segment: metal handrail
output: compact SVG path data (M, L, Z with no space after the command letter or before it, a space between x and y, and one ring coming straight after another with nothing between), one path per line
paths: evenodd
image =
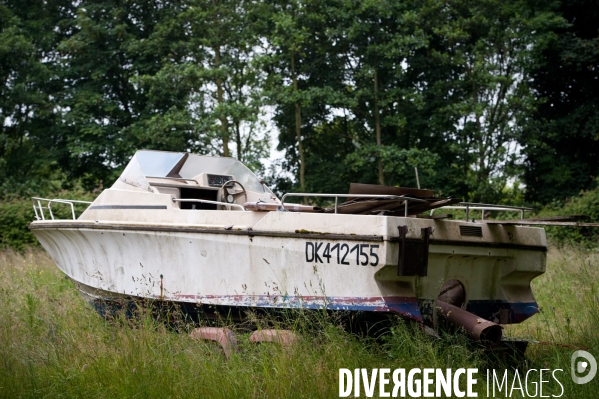
M287 193L282 196L280 210L285 211L284 204L286 196L302 197L306 196L317 197L335 197L335 214L338 213L338 198L342 197L349 198L347 197L356 198L385 198L401 200L405 200L405 217L409 216L408 215L408 202L413 201L423 203L428 203L428 201L416 198L408 197L401 195L402 196L390 195L359 194L331 194L309 193Z
M484 214L485 210L496 211L520 211L521 215L521 219L524 219L524 212L534 211L534 208L525 207L521 206L512 206L492 204L477 203L467 202L460 202L458 206L446 206L434 209L431 210L430 215L431 217L436 209L461 209L466 210L466 221L470 220L469 219L469 210L481 210L481 220L484 220Z
M245 211L245 209L242 205L231 203L207 200L199 199L188 199L172 198L173 203L174 202L192 202L203 203L214 204L224 206L239 207L243 211Z
M194 179L184 178L166 177L150 176L145 176L146 178L161 179L175 180L186 181L194 181L198 186L199 184L199 182L198 181Z
M49 199L37 197L31 197L36 220L46 220L45 218L44 209L48 209L49 213L51 217L51 220L55 220L51 207L51 203L58 203L69 204L71 208L72 220L76 220L76 217L74 207L74 203L90 204L93 202L87 201L74 200L60 199ZM41 201L47 201L47 206L43 207ZM35 205L37 201L37 206ZM39 208L39 213L37 212Z

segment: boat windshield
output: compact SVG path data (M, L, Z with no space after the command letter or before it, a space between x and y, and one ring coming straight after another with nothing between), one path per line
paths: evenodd
M167 177L170 172L174 169L177 164L186 154L184 153L180 153L156 151L138 151L134 156L137 160L145 176L163 177Z
M257 192L270 191L267 187L263 185L254 173L239 161L233 158L205 156L186 153L143 150L136 153L122 174L120 180L130 184L134 181L136 186L150 186L145 177L178 177L191 179L202 173L207 173L221 175L232 175L248 190Z

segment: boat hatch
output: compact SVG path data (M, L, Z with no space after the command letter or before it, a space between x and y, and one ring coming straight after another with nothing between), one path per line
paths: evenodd
M180 190L180 199L195 199L213 201L217 201L218 190L212 189L183 188L182 188ZM180 208L183 209L194 210L192 209L209 210L217 210L217 204L195 202L180 202Z

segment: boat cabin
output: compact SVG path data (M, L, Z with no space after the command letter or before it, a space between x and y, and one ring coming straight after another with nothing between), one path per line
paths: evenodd
M244 165L236 159L206 156L184 153L142 150L136 153L111 189L132 191L131 190L171 195L176 206L183 210L243 210L242 205L246 202L258 202L281 203L266 185L261 181Z

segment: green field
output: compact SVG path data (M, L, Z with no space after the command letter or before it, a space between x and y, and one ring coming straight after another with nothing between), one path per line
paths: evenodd
M0 253L0 397L13 398L263 398L333 398L339 395L339 368L479 368L477 390L480 397L486 397L485 370L490 367L502 372L510 368L510 386L513 380L513 367L517 367L521 377L530 369L564 369L556 374L563 387L563 398L596 398L599 391L599 376L586 385L575 385L570 378L570 356L580 346L599 358L599 254L553 249L548 253L548 272L532 284L542 312L521 325L509 327L505 332L510 337L526 338L549 343L531 344L526 353L526 360L503 358L469 343L460 335L432 338L399 320L384 338L376 341L357 337L340 329L335 321L324 315L307 315L299 311L289 322L302 338L295 346L283 348L273 344L252 345L248 341L248 334L239 333L240 349L228 361L214 344L193 340L183 332L187 326L181 325L178 333L143 313L137 318L106 321L92 310L44 252L36 251L22 255L11 252ZM543 395L560 395L561 387L549 375L550 382L543 385ZM512 397L522 397L521 391L514 389ZM533 395L535 386L529 383L529 393Z

